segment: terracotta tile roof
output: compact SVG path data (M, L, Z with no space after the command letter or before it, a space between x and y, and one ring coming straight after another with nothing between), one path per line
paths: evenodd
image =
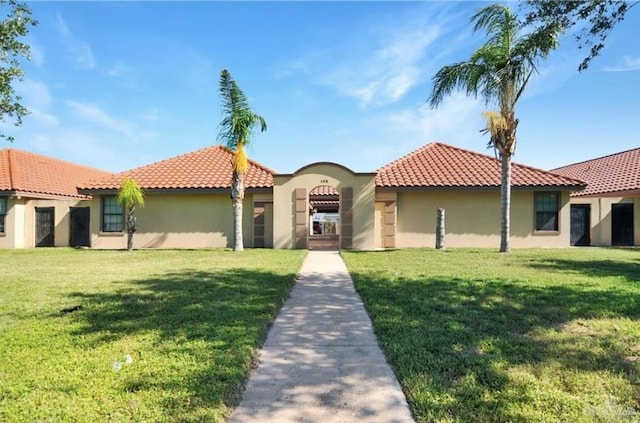
M583 191L572 193L572 196L593 196L598 195L631 192L636 192L640 191L640 148L629 150L602 157L582 162L569 165L552 170L554 172L569 177L582 179L587 182L587 188Z
M321 185L314 188L310 191L309 195L312 196L337 196L338 194L337 190L333 187L325 185Z
M112 173L84 166L49 157L15 149L2 149L0 153L0 191L7 191L17 193L24 196L45 197L53 196L57 197L86 198L88 196L79 194L76 186L91 179L109 176Z
M143 189L179 189L198 188L207 189L230 188L231 186L233 152L222 146L213 146L196 151L116 174L109 177L91 181L79 188L85 190L119 189L122 179L126 176L131 177L139 183ZM273 171L255 162L250 160L248 172L245 177L245 188L268 188L273 187Z
M407 155L379 169L376 176L376 187L403 187L499 187L501 183L501 165L499 160L490 156L440 143L430 143ZM578 189L586 184L582 181L531 167L513 163L512 168L512 187L565 187Z

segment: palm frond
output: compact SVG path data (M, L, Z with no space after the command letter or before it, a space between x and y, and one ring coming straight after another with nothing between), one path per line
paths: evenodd
M446 66L440 69L432 79L433 83L433 90L428 100L432 108L438 106L444 98L456 90L461 89L465 90L468 95L477 96L477 86L472 82L477 80L482 73L477 64L470 62L461 62L453 65Z
M486 127L485 131L489 133L493 136L496 136L500 131L504 131L507 126L507 122L505 118L499 113L494 111L485 111L481 113L486 119Z
M220 77L220 86L219 91L222 98L223 118L219 126L218 141L223 143L229 148L235 151L241 145L249 145L253 131L258 126L263 133L267 128L266 122L263 117L252 112L249 106L248 101L245 95L227 69L222 69Z
M239 174L245 174L248 169L248 159L244 145L241 142L238 146L235 152L233 160L233 170Z
M121 186L118 192L116 199L118 203L123 205L128 208L135 207L144 207L145 199L143 191L139 184L131 177L126 177L121 181Z

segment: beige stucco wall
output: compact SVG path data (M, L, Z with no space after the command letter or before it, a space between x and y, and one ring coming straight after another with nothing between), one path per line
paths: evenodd
M25 239L24 232L24 217L25 219L24 206L25 200L14 197L7 197L7 213L5 217L5 232L0 235L0 248L24 248Z
M640 245L640 197L573 197L569 200L571 204L584 204L590 206L591 232L591 245L596 246L611 246L612 242L612 219L611 212L613 204L630 203L634 204L634 245Z
M90 202L83 200L30 199L13 197L9 197L8 202L8 211L5 223L5 234L0 237L0 248L28 248L35 247L35 209L39 207L54 207L54 242L56 247L68 246L70 239L70 216L69 212L71 207L82 206L87 206Z
M329 163L315 163L302 168L292 175L274 175L273 204L273 248L286 249L294 248L295 242L294 230L295 226L295 188L306 188L307 199L310 191L317 186L325 185L335 187L340 194L343 188L353 187L353 232L352 249L373 249L375 245L374 223L375 183L373 174L367 174L355 173L340 165Z
M446 238L446 247L485 247L498 248L500 244L500 192L496 191L463 191L399 192L397 196L397 223L396 248L419 247L435 247L436 211L438 207L445 208ZM568 247L570 243L570 222L569 195L566 191L561 194L559 217L559 232L535 232L534 191L514 191L512 192L511 209L511 246L515 248L524 247Z
M231 247L233 242L233 219L231 202L229 194L159 194L147 193L144 207L136 210L137 231L134 235L134 248L214 248ZM101 208L100 196L96 196L91 207L91 244L93 248L106 249L119 249L126 248L127 236L125 232L117 233L101 233ZM246 194L243 206L243 234L245 247L253 247L253 199L251 194Z

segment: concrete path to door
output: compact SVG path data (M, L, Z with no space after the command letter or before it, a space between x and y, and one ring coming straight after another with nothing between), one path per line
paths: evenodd
M260 353L260 364L250 377L241 402L229 419L229 423L262 422L335 422L408 423L413 422L405 397L375 338L371 323L338 251L310 251L304 262L290 297L281 310Z

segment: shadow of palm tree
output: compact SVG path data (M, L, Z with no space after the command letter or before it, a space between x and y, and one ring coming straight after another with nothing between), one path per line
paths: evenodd
M390 362L394 368L419 421L455 421L520 422L531 421L531 415L538 415L540 420L554 418L577 421L585 418L584 410L593 405L585 401L582 408L571 410L564 400L572 394L556 389L557 397L546 397L533 389L527 378L513 372L518 368L533 368L545 364L566 372L610 373L627 381L628 385L635 386L631 408L640 411L639 390L640 369L630 347L640 342L637 335L599 331L589 326L588 319L640 318L637 294L622 290L587 289L583 286L531 286L504 279L487 280L421 276L417 278L388 278L380 274L352 273L355 285L372 319L376 333ZM572 269L592 275L596 271L606 274L615 272L613 267L603 270L589 270L565 260L540 265L558 266L561 271ZM617 269L633 281L638 277L631 273L634 265Z
M151 367L153 363L162 363L162 369L145 368L128 374L122 379L121 390L125 395L143 391L161 393L164 416L171 421L211 421L210 408L224 409L236 405L239 401L242 388L252 364L254 350L263 342L270 326L294 283L295 275L253 270L231 269L218 272L187 271L168 273L145 279L123 282L121 289L108 293L87 293L77 292L69 295L83 307L73 314L80 325L74 334L90 339L89 348L134 337L145 339L146 345L151 351L137 351L133 360L145 362Z
M630 282L636 282L640 281L640 250L639 253L639 258L634 261L604 260L585 260L559 259L545 258L528 264L531 267L547 271L551 270L566 273L576 273L594 277L621 277Z

